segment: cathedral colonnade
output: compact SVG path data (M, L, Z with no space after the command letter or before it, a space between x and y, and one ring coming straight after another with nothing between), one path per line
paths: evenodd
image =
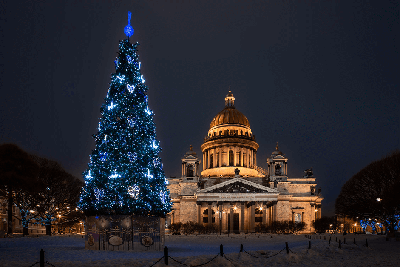
M203 170L212 168L227 167L242 167L253 168L257 165L256 158L257 151L254 149L249 147L228 146L224 147L214 147L204 150L203 155Z
M218 201L211 202L201 201L197 201L197 223L208 225L214 224L220 228L222 232L239 233L255 232L256 226L262 224L269 225L276 220L276 201L267 201L262 203L249 201Z

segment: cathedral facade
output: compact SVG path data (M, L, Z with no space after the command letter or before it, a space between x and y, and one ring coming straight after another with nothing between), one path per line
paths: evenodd
M254 232L258 224L269 224L275 221L283 221L306 222L305 232L313 232L312 222L321 217L321 203L323 199L320 192L316 192L316 180L311 169L305 171L305 175L300 178L288 178L287 167L288 160L279 149L278 144L267 161L267 169L262 168L257 165L257 151L259 146L251 130L249 121L234 105L235 98L230 91L225 99L225 108L215 116L211 122L209 130L201 147L202 155L201 160L191 147L182 159L182 176L178 178L168 178L168 185L173 203L173 211L167 216L170 223L193 221L207 225L214 224L221 228L223 232ZM200 173L201 163L203 168Z

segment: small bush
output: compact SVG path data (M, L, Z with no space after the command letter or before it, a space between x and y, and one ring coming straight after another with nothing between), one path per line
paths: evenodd
M183 223L180 222L171 224L170 227L171 233L174 235L178 235L182 234L186 235L197 234L206 234L219 233L219 226L216 224L206 225L206 226L200 223L196 223L191 221L187 221L189 222Z
M206 233L206 229L204 225L200 223L196 223L194 224L195 230L195 232L198 234L204 234Z
M268 225L264 224L260 224L256 226L255 230L257 231L255 232L267 232L280 234L295 233L296 233L305 229L306 225L303 221L298 223L290 221L275 221Z
M180 222L176 223L172 223L170 226L171 233L174 235L180 235L181 233L181 229L183 224Z
M182 229L181 229L183 234L187 235L194 234L196 230L196 223L192 222L193 221L189 221L187 222L182 225Z
M219 227L215 224L210 224L212 225L207 225L205 228L205 232L208 234L214 233L218 233L219 231Z

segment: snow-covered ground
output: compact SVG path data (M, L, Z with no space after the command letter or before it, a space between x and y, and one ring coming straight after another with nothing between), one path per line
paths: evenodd
M308 239L303 235L291 235L249 234L247 235L226 235L180 236L166 236L166 245L169 251L169 266L185 266L173 261L176 260L189 266L199 265L208 262L216 256L214 260L204 266L320 266L400 266L400 242L393 239L386 241L385 236L367 235L332 235L332 243L328 242L330 235L313 235L312 239ZM50 237L43 236L39 237L0 238L0 266L30 266L39 261L39 249L45 249L45 260L56 267L69 266L151 266L163 256L163 252L103 251L90 251L84 249L84 239L80 236L56 236ZM343 238L346 237L346 243L339 250L336 236L343 244ZM226 257L217 256L220 251L220 243L224 248L224 253ZM290 253L286 254L285 242L289 243ZM153 266L165 266L163 259ZM245 252L240 252L240 244L243 244ZM309 241L311 241L311 249L308 249ZM368 247L364 246L368 238ZM356 238L356 244L352 244Z

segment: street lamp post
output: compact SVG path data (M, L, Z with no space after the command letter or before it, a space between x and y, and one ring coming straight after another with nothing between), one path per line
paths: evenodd
M60 229L61 219L61 215L59 214L57 215L58 219L58 234L60 234Z

